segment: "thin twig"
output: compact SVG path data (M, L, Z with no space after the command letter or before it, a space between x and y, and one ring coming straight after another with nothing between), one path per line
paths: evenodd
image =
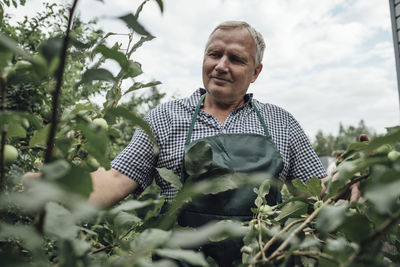
M302 224L298 227L292 232L289 235L279 247L273 252L271 256L269 256L267 260L270 261L281 254L282 254L284 249L289 245L290 241L306 227L319 213L322 208L328 205L332 202L334 197L332 197L327 200L318 208L311 213Z
M5 187L5 159L4 152L7 130L7 125L5 124L4 123L1 135L0 160L0 193ZM2 99L1 100L1 111L4 116L6 109L6 92L7 94L6 85L6 81L5 77L1 76L0 78L1 90Z
M256 254L253 259L253 260L257 260L260 257L261 253L265 253L270 247L277 239L282 233L286 232L295 225L306 220L305 218L302 218L295 221L294 221L285 227L277 234L272 237L264 246L261 250L261 251Z
M126 49L125 56L128 56L128 52L130 48L131 43L133 39L133 32L132 32L128 34L128 44ZM122 84L123 80L122 78L121 78L118 84L119 89L120 88Z
M52 96L53 100L52 107L52 112L51 125L47 142L47 146L45 156L45 163L50 162L52 153L58 120L58 112L59 100L61 93L61 89L63 81L63 77L65 68L69 39L73 17L73 16L78 0L74 0L72 6L70 10L66 32L64 39L60 59L60 64L59 68L57 72L57 77L56 86L53 92Z
M267 259L263 249L262 240L262 231L261 226L262 228L261 222L261 218L260 220L261 214L262 213L258 213L257 218L257 222L259 227L258 230L259 230L258 233L258 242L261 254L264 261L268 260Z
M95 254L103 251L108 249L115 248L113 247L117 246L117 244L113 244L103 247L100 248L92 251L88 254Z
M303 256L313 258L318 260L320 258L324 258L331 261L335 263L339 266L341 267L344 266L343 263L334 257L328 254L320 252L321 251L294 251L290 254L296 256ZM287 256L284 254L277 257L277 261L278 260L282 259Z

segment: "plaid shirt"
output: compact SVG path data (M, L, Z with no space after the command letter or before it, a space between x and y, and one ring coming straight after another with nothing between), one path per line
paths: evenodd
M158 155L153 154L153 147L146 133L142 129L137 129L130 143L112 162L112 167L137 182L139 186L135 193L139 194L156 179L156 183L161 187L161 194L165 194L167 200L172 200L178 191L160 177L156 169L165 167L180 175L184 150L184 144L196 106L205 89L198 89L190 97L171 101L160 105L149 113L145 118L152 128L160 150ZM320 178L325 177L326 173L318 157L315 153L307 137L294 117L283 109L271 104L264 104L252 98L252 94L246 94L244 105L231 113L222 125L217 119L201 110L198 115L192 135L191 141L218 134L249 133L265 135L263 128L252 105L257 105L264 119L270 134L284 162L284 166L279 178L284 181L289 179L298 178L304 181L315 176Z

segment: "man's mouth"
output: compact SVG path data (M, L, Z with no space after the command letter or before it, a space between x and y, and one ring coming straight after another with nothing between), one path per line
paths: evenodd
M217 80L215 81L226 82L231 82L231 80L224 78L216 76L211 76L211 78Z

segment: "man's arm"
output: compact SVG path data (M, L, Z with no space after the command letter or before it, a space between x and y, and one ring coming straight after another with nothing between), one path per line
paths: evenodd
M123 199L129 194L134 192L138 186L137 182L131 179L127 176L114 169L106 170L104 168L100 168L96 171L91 173L93 187L93 191L89 197L89 202L96 205L105 207L114 205ZM27 181L27 179L40 179L41 173L31 173L27 173L23 176L23 180Z
M100 168L96 171L91 173L93 185L93 191L89 197L89 202L101 206L109 206L113 205L117 203L123 199L129 194L135 191L138 186L137 182L131 179L127 176L114 169L106 170L104 168Z

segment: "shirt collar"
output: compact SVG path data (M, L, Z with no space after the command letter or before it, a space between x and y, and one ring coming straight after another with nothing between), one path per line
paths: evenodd
M194 109L195 109L202 95L206 93L206 90L203 88L198 88L193 94L187 98L183 99L184 103L190 107ZM252 93L248 93L243 97L245 98L245 102L243 106L242 107L246 106L247 105L252 105L253 94Z

